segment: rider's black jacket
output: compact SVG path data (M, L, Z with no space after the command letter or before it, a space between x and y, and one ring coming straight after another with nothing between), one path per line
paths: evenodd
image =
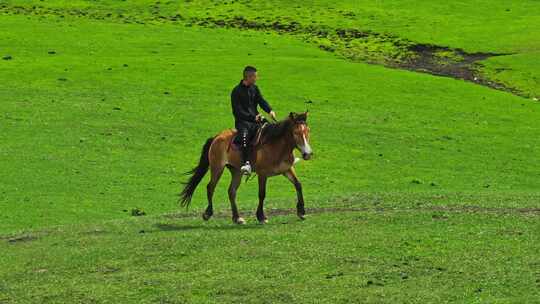
M257 109L257 105L260 105L263 110L268 113L272 111L272 109L268 102L264 99L258 87L254 84L250 86L245 86L241 80L239 84L234 87L231 93L231 102L232 110L235 120L235 125L239 125L244 122L249 123L256 123L256 117L259 113Z

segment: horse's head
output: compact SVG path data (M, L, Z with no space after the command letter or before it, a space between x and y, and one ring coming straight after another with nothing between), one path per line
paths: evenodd
M307 124L307 119L308 113L307 111L303 113L295 113L291 112L289 115L289 119L294 123L292 133L293 131L293 137L295 142L296 148L300 150L302 154L302 158L305 160L309 160L313 153L309 143L309 134L310 130Z

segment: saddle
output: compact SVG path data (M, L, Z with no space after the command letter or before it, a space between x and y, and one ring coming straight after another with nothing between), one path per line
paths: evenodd
M249 145L253 148L255 148L260 142L262 131L266 126L268 122L265 120L262 122L257 124L257 129L252 139L249 143ZM235 150L239 150L242 148L236 144L236 139L239 135L240 136L236 129L232 129L235 134L236 135L232 136L228 146L227 151L229 151L231 147Z

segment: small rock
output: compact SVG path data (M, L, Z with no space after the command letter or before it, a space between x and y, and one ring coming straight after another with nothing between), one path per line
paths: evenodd
M134 216L142 216L146 215L146 212L143 210L137 207L138 208L133 208L131 211L131 215Z

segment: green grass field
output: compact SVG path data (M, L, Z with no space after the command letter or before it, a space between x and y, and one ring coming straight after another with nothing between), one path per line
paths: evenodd
M229 215L204 224L197 218L156 217L110 222L85 226L70 225L29 234L0 243L2 269L1 298L4 302L45 303L360 303L537 303L539 294L538 269L539 236L536 215L455 212L395 211L388 210L314 215L303 223L291 216L273 217L268 225L235 226L230 223Z
M0 3L0 101L0 303L460 303L540 303L540 124L538 65L540 22L540 3L531 0L509 5L500 0L444 3L401 1L318 1L286 7L285 1L195 1L159 3L144 1L7 1ZM295 192L284 177L270 178L266 203L271 224L257 225L253 214L257 201L256 180L241 184L238 202L249 223L244 226L232 225L226 193L229 176L225 173L216 192L215 207L218 217L205 224L199 216L206 203L203 181L188 212L176 204L185 172L195 166L205 139L233 125L229 94L248 63L259 68L259 87L280 117L308 109L314 160L298 163L297 170L304 187L308 219L302 223L294 216ZM486 77L522 92L522 97L460 80L366 64L403 50L395 45L396 39L462 49L468 52L513 53L483 60L478 67ZM389 35L391 42L368 38L352 51L358 56L354 61L336 40L320 41L303 32L225 27L199 23L204 19L233 21L236 15L262 23L314 25L316 29L356 28ZM328 53L317 45L329 42L337 51ZM132 217L131 210L141 208L147 216Z

